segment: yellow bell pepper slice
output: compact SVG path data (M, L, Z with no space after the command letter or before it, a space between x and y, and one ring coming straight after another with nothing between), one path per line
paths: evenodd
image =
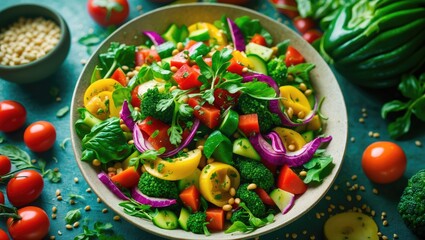
M233 197L230 193L230 189L233 188L238 189L240 182L240 177L239 173L233 166L220 162L214 162L207 165L202 169L199 181L200 187L200 191L202 195L206 200L219 207L221 207L227 204L229 199Z
M251 69L255 66L254 65L249 59L246 55L241 52L237 50L234 50L232 53L233 58L239 63L244 66L245 66L250 69Z
M168 159L164 160L165 159L158 158L152 162L144 164L144 169L152 175L161 179L173 181L182 179L187 177L193 173L197 167L202 156L201 150L195 149L184 154L184 156L172 159Z
M117 81L113 79L109 78L107 79L101 79L96 81L89 86L86 90L84 96L84 106L86 106L89 101L95 96L101 92L107 91L109 92L113 92L116 88L117 86L121 86L121 84Z
M284 106L287 108L291 107L292 108L295 115L297 115L301 112L304 112L304 117L308 115L311 111L311 107L307 98L304 93L300 91L300 90L293 86L287 85L288 86L283 86L279 87L281 100Z
M306 143L306 142L303 136L299 133L291 129L281 127L277 127L273 129L279 136L283 143L285 147L288 151L296 151L302 148ZM295 149L289 149L289 145L293 145Z
M220 30L212 24L211 23L203 22L198 22L194 24L193 24L188 27L188 29L190 33L201 29L207 29L211 39L209 41L211 45L213 45L217 44L222 46L227 45L227 38L223 31Z
M119 113L120 109L116 107L114 102L112 98L112 92L107 91L103 91L94 96L89 100L85 106L87 110L91 113L96 117L102 120L104 120L109 117L119 117Z

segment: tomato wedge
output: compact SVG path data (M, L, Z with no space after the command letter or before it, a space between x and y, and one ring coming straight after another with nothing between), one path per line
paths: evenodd
M304 57L296 49L291 46L288 46L288 48L286 54L285 60L286 66L296 65L302 63L306 62L305 61Z

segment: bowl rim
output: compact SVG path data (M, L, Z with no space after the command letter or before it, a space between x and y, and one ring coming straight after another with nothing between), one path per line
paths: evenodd
M286 30L298 36L295 38L301 38L295 31L286 26L282 23L264 14L254 10L239 6L221 3L189 3L187 4L182 4L168 5L152 10L137 17L129 21L117 29L101 43L97 49L92 55L87 62L79 77L74 90L71 105L72 114L70 120L71 138L75 159L84 177L91 187L92 184L99 185L99 183L90 183L89 176L83 169L87 164L77 158L79 149L76 148L77 143L73 140L81 141L76 134L74 130L73 125L76 119L75 111L78 107L75 98L78 91L78 87L83 80L82 78L86 69L91 61L98 56L105 44L109 43L112 38L126 27L141 18L146 18L151 15L174 8L186 8L203 6L208 7L219 7L232 8L235 10L244 12L241 16L247 13L264 18L281 26ZM338 128L338 132L341 132L341 139L339 139L338 146L343 145L336 150L339 151L339 163L333 170L333 175L332 179L326 179L326 186L317 198L311 204L307 206L298 214L289 220L272 228L266 228L267 225L250 233L237 234L226 234L225 237L219 236L215 239L241 239L252 238L275 231L295 221L308 212L324 197L329 190L336 179L342 167L347 142L348 128L347 112L344 99L339 85L334 74L321 56L320 59L316 59L326 71L331 73L331 81L334 81L334 86L337 91L337 98L341 100L340 118L337 124L343 124ZM126 220L143 231L165 238L175 239L179 239L180 235L176 237L172 234L177 230L167 230L161 229L155 226L151 227L143 226L135 223L141 219L126 214L120 209L112 203L107 201L102 201L109 207L120 215ZM185 232L187 235L185 239L214 239L215 235L207 236ZM103 194L101 189L91 188L101 199ZM306 48L315 51L311 45L306 42L300 44ZM106 195L111 195L117 198L110 192ZM324 187L323 183L319 185ZM316 55L320 56L316 51Z
M42 4L28 3L19 3L6 8L0 11L0 15L1 15L8 11L18 11L23 8L30 8L34 9L35 8L42 9L46 10L51 13L54 18L50 16L41 15L38 17L42 17L45 19L49 19L55 22L59 27L61 32L59 40L52 50L40 58L25 64L21 64L12 66L0 64L0 69L11 71L19 70L23 70L29 67L37 66L37 65L42 63L48 61L49 57L60 51L65 51L60 47L65 45L65 43L70 37L69 28L66 22L63 17L59 12L52 8L48 6ZM15 15L8 20L12 19L14 21L3 27L8 28L10 24L22 17L21 15ZM33 15L35 18L38 13L34 14L24 14L27 15ZM0 29L4 26L0 23Z

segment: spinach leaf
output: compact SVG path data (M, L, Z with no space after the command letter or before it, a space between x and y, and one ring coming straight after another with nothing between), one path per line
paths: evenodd
M90 161L96 158L103 163L106 163L110 161L122 159L126 157L131 153L131 148L129 144L128 146L127 140L120 126L120 118L112 117L94 126L88 134L82 139L83 155L81 160L86 161Z
M236 25L239 27L243 34L245 38L246 39L250 40L251 39L253 35L257 33L262 35L265 39L268 45L272 44L273 40L271 35L267 30L263 28L259 20L257 19L252 19L248 16L241 16L243 17L236 18L235 21Z
M136 49L134 45L127 46L127 45L116 42L112 42L107 52L99 55L99 60L100 64L99 65L103 78L107 78L111 76L114 70L115 71L117 67L128 66L126 67L133 68L135 65L135 49Z

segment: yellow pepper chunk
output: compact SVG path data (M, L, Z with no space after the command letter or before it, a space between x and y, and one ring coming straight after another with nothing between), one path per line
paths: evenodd
M285 147L288 151L296 151L302 148L306 143L306 142L303 136L299 133L291 129L281 127L277 127L273 129L279 136L283 143ZM289 147L291 145L294 147Z
M311 110L311 107L307 98L304 93L300 91L300 90L293 86L288 85L286 86L279 87L281 100L286 109L291 108L292 108L294 114L298 116L299 112L303 112L304 116L303 118L309 114Z
M184 156L171 159L164 159L158 158L152 162L143 164L146 170L152 175L161 179L173 181L182 179L192 174L197 167L202 156L201 150L196 149L186 153Z
M113 79L107 78L109 79L101 79L96 81L89 86L86 90L84 96L84 106L88 105L87 104L91 99L93 97L100 93L105 91L112 92L120 85L120 83Z
M223 45L221 46L227 45L227 38L224 33L224 32L220 30L212 24L211 23L203 22L198 22L194 24L193 24L188 27L188 29L190 33L201 29L208 29L208 32L210 36L210 41L209 41L211 45L216 45L214 44Z
M231 188L238 189L240 182L240 177L239 173L233 166L220 162L214 162L207 165L202 169L201 174L199 180L200 187L200 191L202 195L206 200L219 207L221 207L227 204L229 199L233 197L230 193Z
M249 59L246 55L241 52L237 50L234 50L232 53L233 58L239 63L244 66L249 67L247 68L251 69L255 66L254 65Z

